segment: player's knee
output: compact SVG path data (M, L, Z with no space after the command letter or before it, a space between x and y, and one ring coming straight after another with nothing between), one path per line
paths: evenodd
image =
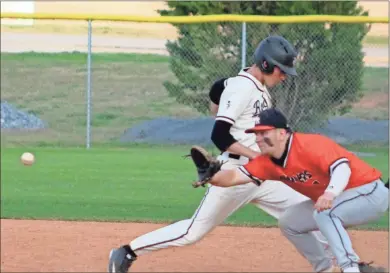
M317 224L322 222L331 220L331 214L330 216L331 210L327 210L319 212L316 209L313 213L313 217L315 221Z
M206 233L200 232L189 232L185 237L187 244L193 244L199 241L204 237Z
M285 213L281 215L281 216L278 220L278 225L280 229L281 229L283 233L293 230L293 229L292 225L293 221L291 221L290 216Z

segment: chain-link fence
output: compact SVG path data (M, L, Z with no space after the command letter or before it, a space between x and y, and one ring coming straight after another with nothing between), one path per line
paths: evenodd
M243 67L251 65L253 52L259 41L271 34L281 34L295 45L299 54L297 62L298 77L289 79L279 87L269 90L278 106L286 113L297 130L319 132L328 135L342 144L363 145L388 145L388 101L389 85L388 62L388 37L377 37L371 40L364 36L369 27L364 24L326 24L320 23L288 24L238 23L175 24L179 31L176 39L139 38L116 35L91 35L90 68L88 64L88 30L84 35L11 32L2 33L1 82L2 110L1 115L2 141L7 144L71 146L126 145L132 143L161 144L211 144L210 135L213 124L213 118L208 111L209 104L208 93L213 82L219 78L235 76Z

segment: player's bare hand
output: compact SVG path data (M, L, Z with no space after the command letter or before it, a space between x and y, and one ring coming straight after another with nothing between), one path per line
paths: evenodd
M315 209L319 212L332 208L333 204L333 200L335 199L335 195L334 194L329 192L325 192L322 196L319 197L315 205Z

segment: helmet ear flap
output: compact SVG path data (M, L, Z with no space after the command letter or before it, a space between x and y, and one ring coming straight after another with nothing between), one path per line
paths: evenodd
M260 59L260 63L259 61L258 66L263 73L268 74L272 74L274 70L274 65L270 62L267 61L265 57L263 57Z

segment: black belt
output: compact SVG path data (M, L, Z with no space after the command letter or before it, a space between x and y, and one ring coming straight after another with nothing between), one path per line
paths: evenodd
M241 156L236 154L228 153L228 157L234 159L239 160Z
M237 154L227 153L229 158L235 159L238 160L242 157L244 157ZM221 156L223 153L224 152L221 152Z

